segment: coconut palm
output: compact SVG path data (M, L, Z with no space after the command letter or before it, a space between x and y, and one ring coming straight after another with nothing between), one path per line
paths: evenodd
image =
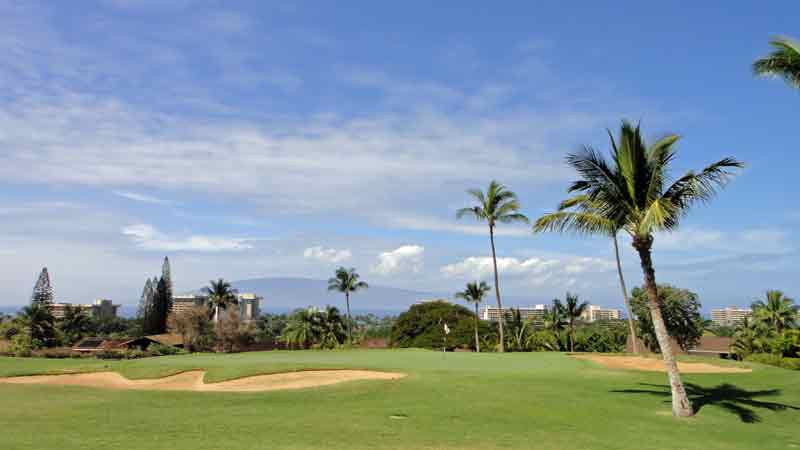
M573 198L564 202L575 206L540 218L537 222L537 230L570 231L585 234L607 234L608 222L624 224L623 228L631 237L633 246L639 255L644 276L644 282L656 335L669 377L672 395L673 415L690 416L693 412L683 385L660 308L651 252L655 232L676 230L682 219L695 204L709 201L731 176L733 170L743 167L742 163L732 158L726 158L708 166L698 173L690 171L668 185L668 169L675 156L674 145L680 136L669 135L658 140L650 146L646 146L639 127L623 121L618 141L608 131L612 149L610 162L593 148L588 146L576 153L568 155L567 161L581 176L571 185L568 192L582 196L590 203L593 214L581 214L583 201Z
M369 288L368 283L359 280L360 276L353 268L347 269L343 267L339 267L335 273L335 277L328 279L328 290L341 292L345 294L347 313L347 328L348 342L352 345L352 320L350 306L350 294L359 290Z
M610 236L613 244L617 272L624 303L626 310L629 332L632 339L632 348L634 355L639 353L632 310L624 277L622 270L617 236L624 227L624 222L614 222L605 218L593 209L592 203L586 195L578 195L560 204L557 212L552 213L537 220L534 226L534 231L539 232L547 230L552 222L562 220L571 216L585 216L584 219L603 226L606 234ZM574 229L564 229L560 231L574 231Z
M478 328L479 312L479 306L486 294L492 288L483 281L480 282L476 281L467 283L466 288L464 291L456 293L454 297L465 300L468 303L474 304L475 311L474 326L476 352L480 352L480 342Z
M577 320L581 318L582 315L589 305L587 302L580 302L577 295L567 292L563 306L563 312L567 320L569 331L570 352L574 352L574 346L576 326Z
M309 347L316 339L317 334L316 317L318 310L312 307L311 308L301 309L294 312L290 317L283 332L281 337L284 342L292 347L305 348Z
M319 312L318 331L318 335L319 347L325 349L332 349L340 346L345 336L345 327L340 312L336 307L328 305L325 309Z
M783 78L787 83L796 88L800 88L800 42L786 37L780 37L773 39L770 43L774 49L767 57L756 60L753 64L753 69L754 73L760 76L771 76Z
M775 333L767 324L761 321L748 318L744 318L736 327L733 337L732 350L739 358L744 358L751 354L768 352L770 349L770 345Z
M208 299L207 301L209 305L214 312L214 322L218 322L220 310L225 310L229 304L238 304L237 292L228 281L220 278L216 281L210 279L208 287L203 288L203 292L207 295Z
M519 204L516 194L508 189L503 185L493 180L485 193L478 189L471 189L467 191L477 202L475 206L463 208L457 211L457 217L472 216L478 220L487 222L489 230L493 264L495 289L497 306L502 318L502 308L495 245L494 234L497 223L528 222L528 218L519 212ZM499 338L499 351L504 352L504 337L503 320L498 320Z
M786 328L792 327L795 323L797 316L797 311L794 305L794 300L785 296L784 293L778 290L770 290L766 292L766 301L757 301L752 304L752 308L755 318L774 328L777 333L781 333Z

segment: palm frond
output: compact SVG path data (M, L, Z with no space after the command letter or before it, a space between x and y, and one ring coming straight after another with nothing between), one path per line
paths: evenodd
M755 74L759 76L772 76L782 78L791 85L800 88L800 42L794 40L786 37L774 38L770 43L774 49L767 57L759 59L754 62L752 67Z
M533 228L535 232L539 232L552 231L562 233L572 233L582 235L609 234L613 233L616 229L612 221L598 215L586 212L562 211L558 211L541 216L535 223Z
M706 167L699 173L689 172L674 182L664 193L662 198L684 213L696 202L706 202L715 196L718 189L723 187L733 175L732 169L738 169L744 167L743 163L733 158L728 157Z

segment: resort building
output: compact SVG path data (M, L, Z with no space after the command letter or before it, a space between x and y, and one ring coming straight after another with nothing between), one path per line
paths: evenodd
M256 320L260 314L260 303L264 298L253 293L236 293L238 311L241 320L246 321ZM173 302L172 311L178 313L192 308L204 306L207 303L208 297L204 295L190 294L178 295L173 296Z
M594 305L588 305L581 315L581 320L585 322L589 322L613 320L619 320L621 317L621 313L619 309L605 308Z
M495 321L499 320L502 314L508 316L510 315L512 310L519 310L521 318L524 320L530 320L534 322L543 322L544 313L548 310L544 304L537 304L539 305L525 307L513 308L504 308L500 309L489 305L485 306L481 312L480 317L482 320Z
M734 326L746 318L752 316L752 310L739 308L735 306L731 306L721 309L712 309L711 314L711 319L714 324L720 326Z
M112 300L108 299L97 299L91 304L76 304L65 302L54 303L48 306L55 319L61 319L65 317L65 312L68 307L79 308L81 312L91 317L99 319L102 318L113 318L117 316L117 309L121 306L113 304Z

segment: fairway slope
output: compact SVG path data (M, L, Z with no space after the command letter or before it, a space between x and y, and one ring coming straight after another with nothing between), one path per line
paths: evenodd
M666 371L663 361L660 359L630 356L612 356L581 354L579 355L569 355L574 358L588 360L613 369L622 369L648 371L662 372ZM728 367L716 366L708 363L678 362L679 371L685 373L749 373L752 369L733 367Z
M395 380L406 376L400 373L360 370L312 370L252 376L226 381L206 384L203 380L205 371L193 370L162 378L152 379L131 380L115 372L104 372L57 375L42 375L0 378L0 384L36 384L62 386L79 386L108 389L193 391L202 392L252 392L276 390L301 389L359 380Z

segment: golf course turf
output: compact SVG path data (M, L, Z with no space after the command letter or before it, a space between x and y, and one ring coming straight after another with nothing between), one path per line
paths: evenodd
M471 449L516 448L559 449L769 449L800 448L800 373L749 363L750 373L686 374L684 380L699 414L691 419L677 419L670 416L669 391L664 373L610 369L560 353L447 353L419 350L353 350L349 351L283 351L231 354L197 354L130 360L0 358L0 377L92 371L115 371L130 379L157 378L191 370L206 370L205 383L210 383L262 374L314 369L364 369L408 374L404 378L392 380L364 380L299 390L256 392L197 392L99 389L75 386L21 385L0 384L0 449L276 449L458 448ZM737 363L711 361L715 364L733 365Z

